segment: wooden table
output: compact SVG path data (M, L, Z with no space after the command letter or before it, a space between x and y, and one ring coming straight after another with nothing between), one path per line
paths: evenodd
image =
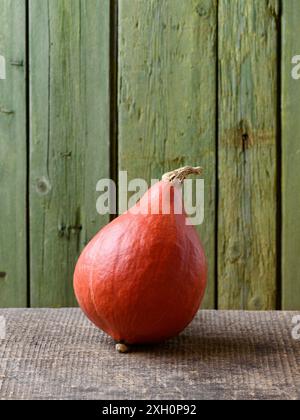
M120 354L115 351L113 341L93 326L78 309L1 309L0 314L6 321L6 338L0 341L0 399L300 399L300 342L292 338L292 318L297 313L287 312L200 311L196 319L179 337L159 345L134 348L130 354Z

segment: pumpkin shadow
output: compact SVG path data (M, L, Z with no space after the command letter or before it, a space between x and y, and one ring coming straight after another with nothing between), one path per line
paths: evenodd
M138 356L173 358L180 360L202 361L213 360L217 358L245 361L246 360L255 360L255 357L259 358L268 357L271 353L276 354L282 352L283 350L279 343L269 337L263 337L256 334L235 333L228 335L203 335L199 333L182 333L180 336L161 343L155 344L136 345L131 347L131 353L135 354Z

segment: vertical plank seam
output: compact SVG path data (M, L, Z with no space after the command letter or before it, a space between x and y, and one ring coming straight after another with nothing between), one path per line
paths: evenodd
M110 24L109 22L110 30L110 60L109 64L110 68L110 115L110 127L109 140L110 144L109 148L110 158L110 177L116 184L116 195L117 193L116 209L117 215L119 205L118 200L118 0L110 0ZM116 215L110 215L110 220L114 219Z
M218 309L219 304L218 293L218 223L219 219L218 215L219 207L219 155L218 151L219 137L219 101L218 103L219 95L219 0L216 0L216 49L215 53L216 57L216 66L215 71L216 89L215 93L216 99L215 109L216 117L215 122L216 126L215 131L215 146L216 150L215 157L215 260L215 266L214 270L215 274L215 309Z
M25 87L26 97L25 101L26 113L26 180L26 214L25 218L26 222L26 272L27 298L26 296L27 303L27 307L31 307L31 290L30 285L31 281L30 258L30 130L30 63L30 54L29 31L30 8L29 1L31 0L26 0L25 5L25 64Z
M47 103L48 109L48 117L47 138L47 150L46 163L47 177L50 181L49 164L50 166L50 152L51 130L51 71L52 67L51 58L51 33L50 12L50 7L49 0L47 0L47 6L48 28L48 44L49 42L48 54L48 105Z
M277 109L277 132L276 136L277 152L277 198L276 235L277 239L276 254L277 266L276 275L276 310L282 310L282 225L283 227L282 218L282 165L282 66L282 13L283 7L282 0L278 0L278 13L277 36Z

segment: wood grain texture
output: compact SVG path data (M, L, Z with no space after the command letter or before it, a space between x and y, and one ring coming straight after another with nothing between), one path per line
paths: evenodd
M218 250L218 295L220 308L267 309L274 309L276 304L276 146L277 104L277 42L278 2L274 0L247 0L243 1L219 0L219 193Z
M27 275L26 252L26 153L27 146L26 121L26 89L25 78L26 60L25 2L21 0L2 0L0 16L0 54L4 57L6 65L6 78L0 81L0 214L0 307L19 306L27 306Z
M214 307L215 259L215 164L216 160L215 145L216 126L215 122L216 108L216 33L217 9L215 0L151 0L147 1L129 0L119 0L119 169L128 171L128 179L145 178L149 183L151 179L160 179L163 173L184 165L202 165L205 170L205 222L199 229L209 260L209 285L203 307Z
M96 184L99 179L109 176L109 0L84 0L80 1L66 0L30 0L30 93L31 97L30 188L30 228L31 306L66 306L75 304L73 293L72 279L75 263L80 250L102 225L108 221L108 217L100 217L96 211Z
M113 340L93 326L79 309L38 309L16 310L0 310L0 316L4 316L9 326L5 340L0 340L0 399L45 399L76 400L80 399L121 400L167 399L176 400L196 399L219 400L266 400L271 399L296 400L300 398L300 378L299 374L300 354L299 341L292 340L291 329L294 312L200 311L190 326L180 336L159 345L135 347L130 354L116 353Z
M300 174L300 121L299 117L300 91L300 80L293 79L292 74L292 70L296 65L292 63L292 57L300 54L300 3L296 0L283 1L282 17L283 21L282 44L282 165L283 163L282 178L283 227L282 254L282 305L284 309L300 309L300 271L298 266L299 262L300 244L300 220L299 216L300 202L299 184Z

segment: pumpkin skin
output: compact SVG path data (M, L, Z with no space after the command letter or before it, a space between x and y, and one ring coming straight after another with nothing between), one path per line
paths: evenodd
M119 342L130 344L159 342L177 335L191 322L199 308L206 288L207 266L204 251L194 225L186 225L186 215L183 209L178 215L175 209L182 197L178 194L181 186L175 183L161 181L153 186L134 207L114 220L100 231L84 249L77 263L74 276L74 288L76 297L80 306L89 319L98 327ZM149 213L150 203L160 203L155 215ZM164 205L169 202L171 214L163 214Z

